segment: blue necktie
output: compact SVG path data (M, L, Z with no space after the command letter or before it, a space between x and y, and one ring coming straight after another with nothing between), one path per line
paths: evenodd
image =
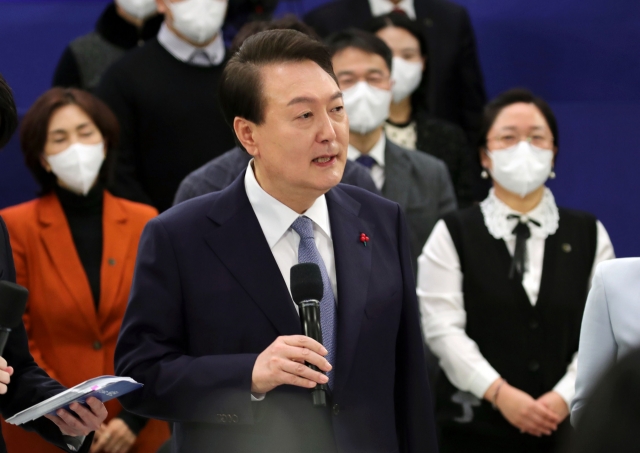
M363 154L354 160L358 163L369 169L371 169L373 165L377 163L375 159L368 155Z
M298 259L299 263L314 263L318 265L321 272L323 283L323 297L320 303L321 324L323 340L323 345L328 351L326 358L333 367L331 371L327 374L329 378L328 384L331 389L333 386L333 378L335 367L336 333L336 320L337 316L335 300L330 280L324 263L315 244L313 232L313 224L312 220L304 216L300 216L293 223L291 227L300 237L300 242L298 250Z

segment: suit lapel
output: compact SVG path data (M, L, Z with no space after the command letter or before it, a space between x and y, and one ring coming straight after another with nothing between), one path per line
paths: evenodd
M208 245L272 323L280 335L289 335L300 334L300 319L295 309L291 296L258 221L245 192L244 173L215 200L208 217L219 226L204 238Z
M382 191L383 196L388 199L397 202L406 211L410 192L411 182L411 162L387 139L385 147L385 182Z
M337 394L346 384L354 358L361 324L368 296L367 290L371 273L371 251L375 243L375 226L358 217L360 204L350 197L339 188L334 188L326 195L331 227L336 269L338 292L338 311L336 381L334 390ZM364 247L359 238L363 231L370 239L369 247Z
M124 274L124 265L127 261L131 248L132 234L127 225L128 216L114 197L105 191L104 195L103 222L103 249L101 269L100 273L101 277L99 315L101 321L109 318L109 314L116 304Z
M101 337L94 306L92 302L93 298L87 277L75 247L68 222L58 198L52 194L44 197L40 200L38 218L43 227L41 231L41 237L54 269L72 297L71 298L76 305L78 311L85 319L88 325L94 332L97 338Z

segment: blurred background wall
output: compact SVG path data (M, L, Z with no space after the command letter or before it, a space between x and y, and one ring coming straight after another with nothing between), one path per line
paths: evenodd
M489 98L510 87L521 86L529 88L550 102L558 117L560 130L560 149L556 171L559 177L550 183L559 205L589 211L597 215L608 229L618 256L640 256L640 1L636 0L456 0L468 8L475 30ZM103 0L63 1L0 0L0 70L14 89L20 113L24 113L38 96L49 87L56 63L66 44L75 37L90 31L107 2ZM0 208L34 198L36 186L24 166L15 136L11 143L0 155ZM302 14L324 0L285 0L278 5L276 16L290 12Z

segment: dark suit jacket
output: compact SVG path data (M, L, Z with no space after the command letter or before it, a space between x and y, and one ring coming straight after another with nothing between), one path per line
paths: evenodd
M205 194L222 190L231 184L248 166L251 156L239 147L236 147L213 159L206 164L189 174L181 183L174 199L174 205L189 199ZM379 193L367 170L360 165L347 161L341 182L360 187L377 194Z
M326 194L334 247L338 289L338 315L335 381L329 410L313 408L308 390L286 385L274 389L260 402L251 402L250 393L253 366L258 355L280 335L300 334L300 321L285 283L244 190L244 172L225 190L183 202L149 222L142 236L131 297L116 351L116 373L129 376L145 384L144 388L120 399L126 408L143 415L174 421L174 451L185 452L264 453L351 452L437 452L430 392L423 353L414 277L411 270L405 219L398 205L357 187L340 184ZM370 237L368 248L358 240L362 231Z
M29 351L27 335L24 327L21 323L18 328L12 330L2 356L6 359L8 364L14 368L14 372L6 394L0 396L0 413L5 419L29 407L53 396L67 389L48 376L34 361ZM4 222L0 217L0 279L16 283L16 274L7 229ZM46 418L42 418L21 426L30 431L35 431L46 440L69 452L69 450L58 427ZM94 434L86 438L81 451L88 451ZM4 441L0 435L0 453L6 453Z
M477 54L474 32L467 12L465 8L447 0L414 0L416 19L423 25L428 41L428 69L427 104L430 112L439 118L454 122L461 125L474 144L480 123L482 111L486 98L483 79ZM363 27L372 17L368 0L340 0L320 6L304 16L304 21L311 26L323 37L349 27Z
M385 182L381 192L383 196L399 204L405 212L409 229L410 248L412 264L417 270L417 260L436 222L445 214L457 209L455 194L446 165L440 160L428 154L418 151L407 150L387 139L385 151Z

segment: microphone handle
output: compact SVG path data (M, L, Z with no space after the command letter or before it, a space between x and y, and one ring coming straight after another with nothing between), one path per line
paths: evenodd
M2 356L11 330L10 328L2 327L0 327L0 356Z
M302 333L322 344L322 333L320 321L320 308L319 301L315 300L307 300L301 302L299 305ZM326 384L317 384L315 388L311 391L314 406L319 407L324 407L327 405L326 398ZM321 371L314 365L307 363L308 367L315 371Z

